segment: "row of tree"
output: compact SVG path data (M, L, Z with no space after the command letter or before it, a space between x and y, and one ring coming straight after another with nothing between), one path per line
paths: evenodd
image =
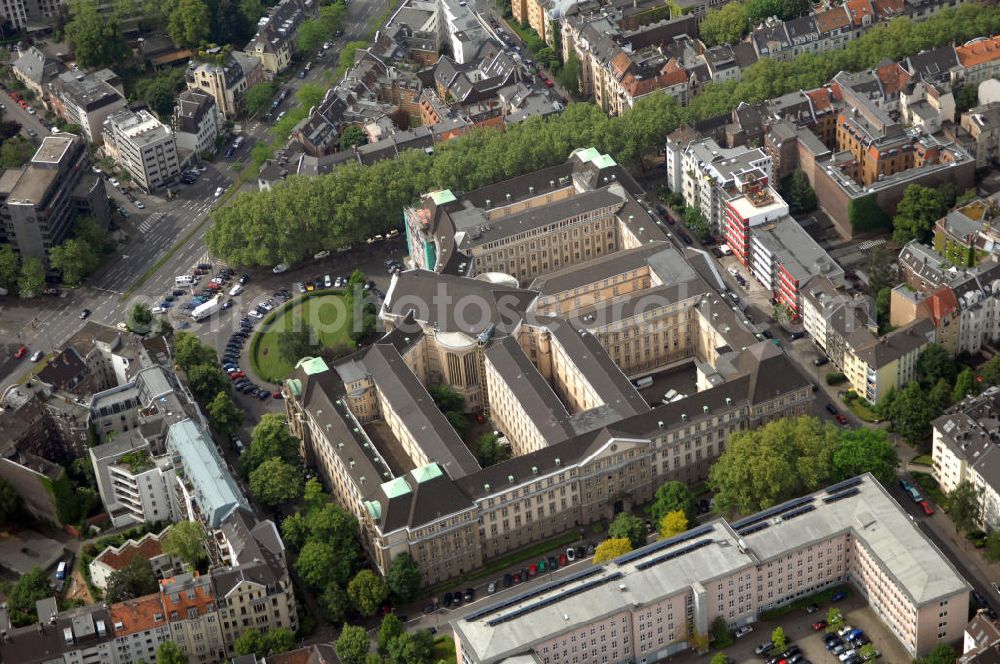
M911 381L900 390L890 389L877 405L876 410L880 416L891 423L892 429L913 446L924 445L930 437L933 420L942 414L944 410L968 396L977 394L986 386L1000 383L1000 358L993 358L982 367L978 377L970 367L959 364L947 351L937 344L930 344L919 356L917 364L917 380Z
M804 15L809 12L811 5L808 0L748 0L744 2L734 2L717 9L709 9L699 28L701 37L708 46L736 43L755 26L772 17L782 20L787 20Z
M431 632L426 629L409 632L405 631L402 623L396 615L391 613L382 618L377 634L376 650L372 651L370 638L364 627L345 624L334 646L338 657L343 664L426 664L433 661L434 638Z
M320 248L331 248L359 242L398 225L398 211L415 202L424 192L444 188L465 191L565 161L573 148L593 146L628 165L640 164L642 155L655 151L681 122L701 120L725 114L742 101L758 102L792 91L820 86L841 70L855 71L869 68L885 57L896 60L922 50L980 35L1000 33L1000 7L965 3L918 24L902 17L874 28L836 52L803 55L787 62L764 58L745 70L740 81L709 84L683 108L665 94L648 95L620 117L610 118L593 104L570 104L563 113L547 118L532 118L503 132L489 129L476 130L436 147L432 156L416 149L367 167L354 163L342 165L327 175L314 178L294 177L270 191L238 194L229 204L213 212L214 223L206 237L213 254L239 265L264 265L302 260Z

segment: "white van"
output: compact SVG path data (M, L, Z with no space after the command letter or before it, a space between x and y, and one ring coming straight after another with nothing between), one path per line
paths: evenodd
M180 286L191 286L194 282L193 278L187 274L182 276L175 276L175 285Z
M670 403L678 393L676 389L672 389L667 392L664 395L662 402L664 404Z
M229 292L229 296L233 297L237 296L243 292L243 286L240 284L235 284Z
M653 376L645 376L635 380L634 383L635 387L641 389L647 387L653 383Z
M57 568L56 575L56 580L64 580L66 577L67 565L65 561L60 561Z

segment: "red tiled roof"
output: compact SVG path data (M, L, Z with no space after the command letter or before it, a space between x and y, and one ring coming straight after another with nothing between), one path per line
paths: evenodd
M887 20L892 17L900 15L905 11L905 0L872 0L875 9L876 15L880 20Z
M843 6L838 6L816 14L814 17L820 34L831 32L834 30L846 28L850 26L850 20Z
M806 96L810 99L815 112L820 112L832 110L833 106L831 99L831 94L828 88L823 87L810 90L805 92Z
M117 553L113 548L109 547L97 557L96 561L108 566L111 570L119 570L125 567L137 557L148 560L163 554L162 546L159 540L153 534L147 534L135 545L125 544Z
M889 63L875 69L875 76L878 78L882 85L886 96L895 96L911 81L912 77L910 73L898 63Z
M658 76L653 78L637 79L633 74L627 74L622 83L623 88L633 97L639 97L658 89L667 88L686 83L688 79L686 70L679 63L676 58L671 58L661 69Z
M628 53L621 51L611 60L611 65L618 78L621 79L626 73L632 65L632 60Z
M935 324L938 325L940 321L958 309L958 303L954 292L950 287L944 286L932 294L928 299L931 316Z
M116 638L117 637L144 631L166 624L166 617L160 594L151 594L143 597L114 604L110 608L110 612Z
M176 577L161 580L161 592L163 605L168 615L176 611L182 619L186 617L189 609L194 608L198 615L203 615L214 609L215 601L214 594L210 583L202 583L182 589L177 589L169 587L177 581ZM194 598L189 598L188 593L192 588L194 592ZM175 592L177 600L172 600Z
M846 0L845 5L853 23L856 27L862 25L863 20L866 16L874 20L875 12L870 0Z
M1000 36L995 36L991 38L985 38L966 45L960 46L955 49L961 64L965 67L969 67L995 60L1000 58Z

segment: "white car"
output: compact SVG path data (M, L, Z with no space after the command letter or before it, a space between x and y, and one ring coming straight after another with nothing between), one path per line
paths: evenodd
M99 175L103 173L103 172L100 168L96 166L92 166L92 172Z
M116 188L120 188L120 184L118 180L117 179L113 177L109 179L109 183L114 187Z
M119 322L116 326L117 329L121 331L127 331L127 324L124 322Z
M37 362L41 360L45 355L46 354L42 351L36 351L36 352L32 354L31 358L30 358L32 362Z
M321 260L327 258L330 254L331 253L327 250L323 250L315 254L314 257L315 260Z
M222 187L217 187L217 188L214 195L216 199L217 198L219 197L224 193L225 189Z
M261 319L263 318L263 314L262 314L255 309L248 312L248 315L254 318Z
M34 108L29 106L27 109L27 111L29 115L34 115L37 113L36 112Z
M746 625L736 630L735 634L736 638L740 638L744 636L753 632L753 627L749 625Z
M163 308L158 306L151 309L151 313L156 314L161 314L165 313L166 310Z
M838 657L841 662L845 661L855 655L856 651L853 649L849 649L839 654Z
M275 266L271 271L275 274L280 274L288 270L289 268L288 264L282 263Z
M307 292L307 290L305 286L302 282L297 282L293 285L299 293L303 293Z
M261 302L258 306L266 310L266 311L270 311L273 310L273 305L266 301L265 302Z
M324 285L326 288L330 288L333 284L333 280L329 274L328 274L324 276ZM338 277L338 282L339 282L339 278Z

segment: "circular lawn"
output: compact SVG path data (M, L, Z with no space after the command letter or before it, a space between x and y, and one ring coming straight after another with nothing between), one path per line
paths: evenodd
M339 291L324 291L307 295L288 302L267 317L253 337L250 347L250 359L253 370L261 379L277 383L288 377L293 370L297 361L289 361L282 356L280 342L282 335L308 328L317 336L323 347L327 348L342 344L353 345L349 335L349 318L346 313L345 296Z

